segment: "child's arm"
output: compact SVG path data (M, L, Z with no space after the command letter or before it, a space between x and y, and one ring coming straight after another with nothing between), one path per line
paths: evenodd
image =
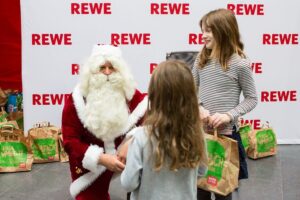
M142 157L143 147L140 137L141 137L143 133L141 133L135 135L131 144L129 144L125 168L121 175L121 184L124 188L126 191L130 192L134 190L139 187L141 180L141 178L143 163Z

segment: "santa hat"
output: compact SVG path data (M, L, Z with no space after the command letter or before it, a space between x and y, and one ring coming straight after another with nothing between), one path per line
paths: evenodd
M99 67L107 61L109 61L113 66L121 75L124 79L124 85L123 87L125 94L127 100L131 100L134 94L136 86L135 82L128 66L124 60L120 48L112 45L94 45L92 52L86 63L83 66L80 71L80 89L83 96L86 97L88 92L90 75L99 71Z

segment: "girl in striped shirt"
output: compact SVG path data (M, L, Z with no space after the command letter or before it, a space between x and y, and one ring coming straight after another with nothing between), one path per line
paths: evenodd
M246 155L242 145L240 136L238 132L238 118L243 115L251 111L257 104L257 97L256 90L249 60L243 51L243 44L241 41L237 21L234 15L231 11L224 9L218 9L210 12L203 16L200 22L200 27L202 31L205 44L196 59L192 70L193 76L197 86L199 88L200 108L201 118L204 123L205 130L210 133L213 129L217 129L219 134L225 135L238 141L240 162L240 170L239 179L248 178L247 164L245 159ZM198 200L210 200L211 193L198 188ZM215 194L216 200L232 200L232 193L225 197ZM240 102L240 94L243 93L244 99Z

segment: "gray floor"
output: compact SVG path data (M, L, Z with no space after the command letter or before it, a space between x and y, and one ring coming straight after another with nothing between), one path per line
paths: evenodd
M234 192L233 197L234 200L300 200L300 145L280 145L278 155L254 161L255 160L248 160L250 176L248 180L241 181L238 191ZM0 200L8 200L12 199L17 200L71 200L68 190L70 181L68 163L51 163L47 164L34 164L31 172L12 173L0 174ZM111 200L124 200L126 193L121 187L117 177L111 184L110 192L111 196Z

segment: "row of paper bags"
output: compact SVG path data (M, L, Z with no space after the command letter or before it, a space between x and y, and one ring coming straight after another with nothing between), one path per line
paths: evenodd
M239 163L239 157L237 141L236 141L225 136L219 136L215 130L215 133L209 134L205 134L206 142L207 146L208 160L208 170L205 176L199 179L198 180L198 187L208 191L214 192L221 195L225 196L234 191L238 187ZM272 128L262 128L258 130L252 130L250 125L247 125L240 127L240 133L244 147L248 156L253 159L255 159L273 155L275 155L277 151L277 145L276 136Z
M11 172L26 171L30 171L33 163L58 162L56 161L64 162L68 162L68 157L62 146L62 139L61 130L47 122L43 123L38 123L32 128L28 131L28 135L29 136L25 137L23 131L19 129L18 124L14 121L0 123L0 172Z

